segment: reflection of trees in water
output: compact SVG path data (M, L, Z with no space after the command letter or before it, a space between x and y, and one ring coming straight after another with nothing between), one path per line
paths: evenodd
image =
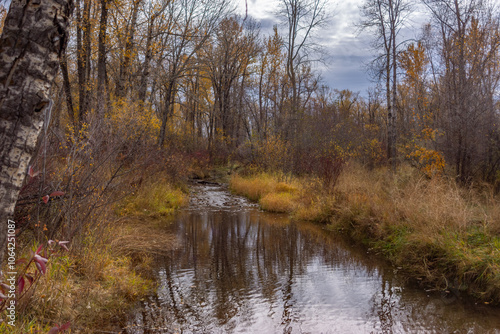
M459 302L450 305L449 297L443 298L441 293L430 294L424 299L421 292L416 290L394 285L394 275L392 270L381 270L381 287L373 296L371 300L371 314L367 314L367 318L376 315L374 327L377 333L404 333L415 332L416 330L437 333L500 333L500 330L490 330L494 328L500 328L500 322L497 317L490 316L494 310L486 309L479 311L475 305Z
M307 274L307 265L319 257L324 265L340 267L347 271L360 270L364 276L369 269L359 267L359 259L339 246L329 233L314 225L289 223L287 218L255 212L221 212L212 213L189 213L182 216L180 223L175 225L175 232L183 238L183 246L172 254L173 261L166 260L164 264L161 298L169 311L169 315L180 325L193 322L204 328L213 316L219 325L231 326L231 320L238 314L240 322L251 322L254 315L252 311L253 295L268 302L270 310L275 308L281 311L281 323L286 331L298 316L298 310L294 310L293 287L296 277ZM187 270L191 273L187 276L171 277L172 273ZM176 279L180 280L177 284L173 284Z
M168 333L178 330L186 332L209 333L222 329L228 333L237 326L251 325L263 318L272 317L272 322L287 334L293 332L303 318L301 311L300 280L320 265L336 270L344 274L344 278L356 282L355 277L373 277L381 288L367 291L374 294L370 301L371 307L365 319L372 319L374 331L383 333L410 332L416 328L428 328L426 322L417 323L430 316L433 328L441 332L448 332L465 328L477 329L472 317L468 326L466 320L453 325L439 301L426 299L419 295L406 293L394 284L394 274L369 259L363 250L352 249L319 226L305 223L291 224L287 218L254 211L246 212L208 212L186 213L171 228L183 239L182 246L161 263L159 275L160 286L156 297L146 303L142 317L145 327L170 328L170 330L145 330L140 333ZM255 314L255 303L260 303L260 311L269 314ZM315 284L314 289L328 289L328 285Z
M392 285L391 280L387 281L383 279L380 281L381 285L380 291L373 296L372 301L372 314L377 315L379 326L374 326L375 328L379 327L379 333L393 333L394 321L394 314L393 314L398 303L398 296L395 292Z

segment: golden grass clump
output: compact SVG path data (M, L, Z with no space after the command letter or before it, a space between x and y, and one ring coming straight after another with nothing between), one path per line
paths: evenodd
M255 176L249 177L242 177L236 174L231 177L230 184L230 189L237 194L242 195L248 198L253 201L257 201L264 196L269 193L273 192L276 188L277 182L272 176L268 174L263 173Z
M179 189L173 187L167 180L160 180L148 182L140 187L136 192L131 194L127 199L124 204L120 206L118 210L120 215L145 215L164 216L172 214L179 208L187 204L188 200L187 196Z
M267 194L259 200L259 205L260 203L261 208L267 211L279 213L291 213L295 209L297 205L295 201L296 196L291 193L285 192L272 192Z
M267 211L281 213L290 213L294 211L298 204L298 200L300 196L300 185L297 181L293 182L285 182L279 181L277 176L271 175L266 173L262 173L252 176L246 177L242 177L238 175L233 175L230 181L230 189L237 194L242 195L254 201L259 202L261 208Z

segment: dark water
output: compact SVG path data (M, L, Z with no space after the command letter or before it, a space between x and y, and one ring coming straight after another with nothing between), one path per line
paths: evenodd
M284 216L264 213L244 199L232 196L222 188L213 186L193 187L191 206L182 212L170 229L181 239L181 247L158 263L159 286L156 295L143 302L140 308L129 321L127 333L361 333L500 333L500 310L466 303L455 297L429 293L403 285L395 269L377 261L360 249L354 249L317 225L291 222Z

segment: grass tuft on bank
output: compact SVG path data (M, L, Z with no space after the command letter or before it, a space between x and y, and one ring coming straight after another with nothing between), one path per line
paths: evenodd
M251 176L245 177L237 175L233 175L230 181L230 189L235 193L246 197L253 201L258 202L262 209L270 212L283 213L291 213L297 208L300 195L300 184L296 182L285 182L278 179L280 177L265 173L262 173L255 176Z
M137 190L127 196L123 202L118 208L118 214L123 215L167 216L172 214L179 208L187 204L187 195L180 189L173 186L166 180L161 179L159 180L149 180Z

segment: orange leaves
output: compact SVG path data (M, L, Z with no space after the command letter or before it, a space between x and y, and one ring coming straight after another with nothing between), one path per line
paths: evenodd
M405 71L408 78L413 80L418 81L423 74L426 66L428 64L428 60L425 54L425 48L421 42L418 42L416 46L413 42L408 46L407 50L403 51L400 56L399 61L401 66Z
M363 147L364 153L372 164L379 164L384 158L384 152L382 143L377 139L375 137L374 139L368 140L365 142Z
M406 156L412 163L414 165L429 178L439 175L444 171L445 165L445 160L441 152L440 152L420 146L414 143L405 147L409 152Z

